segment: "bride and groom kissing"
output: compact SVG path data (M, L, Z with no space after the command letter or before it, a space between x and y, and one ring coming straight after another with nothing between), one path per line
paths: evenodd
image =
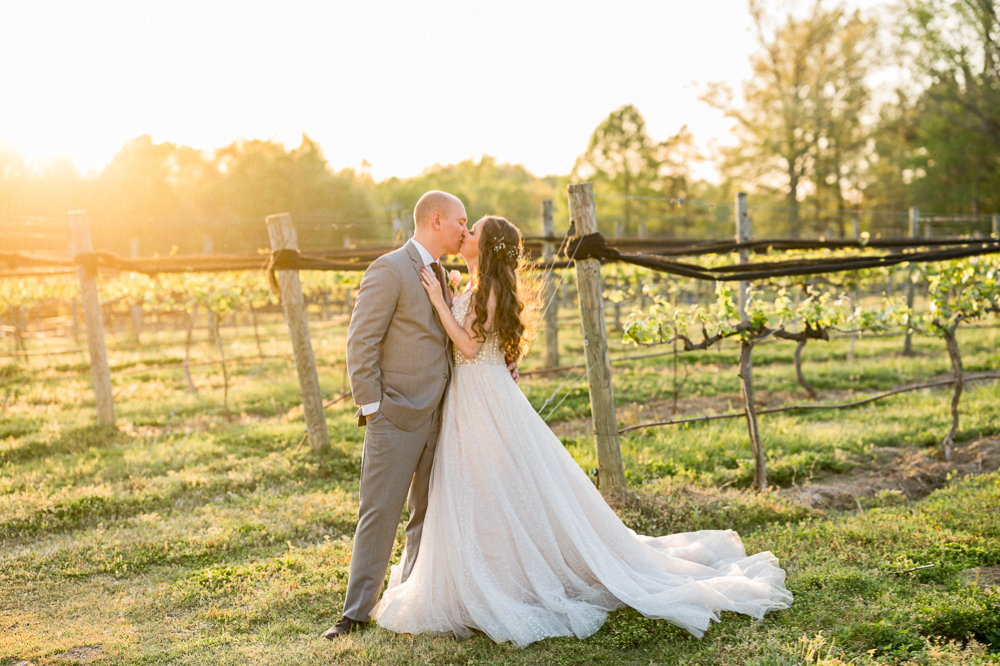
M609 611L629 605L650 618L664 619L700 637L722 611L736 611L761 619L767 611L787 608L792 601L776 559L769 551L747 556L739 536L731 530L710 530L657 537L640 536L624 525L519 389L517 364L527 347L522 241L518 229L502 217L486 216L469 228L465 207L457 197L433 190L416 202L414 235L406 244L372 262L362 278L348 333L347 362L359 426L366 426L359 490L359 513L342 618L323 635L339 641L371 620L396 633L470 636L474 630L521 647L550 636L589 637L601 627ZM467 265L470 279L464 293L452 295L439 259L459 253ZM403 555L391 568L387 590L382 590L404 504L409 511Z

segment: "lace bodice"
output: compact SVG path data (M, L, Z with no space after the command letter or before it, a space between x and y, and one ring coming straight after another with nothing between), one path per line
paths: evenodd
M493 332L489 332L485 341L479 351L473 359L467 359L456 347L453 352L456 367L467 366L492 365L506 366L505 357L500 347L498 337ZM453 315L460 326L464 325L470 307L472 290L464 292L453 300L451 310Z

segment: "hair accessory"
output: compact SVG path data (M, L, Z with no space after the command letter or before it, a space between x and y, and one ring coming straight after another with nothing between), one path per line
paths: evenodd
M508 245L503 238L499 238L494 242L493 249L494 254L506 257L511 263L516 263L520 255L519 251L517 246Z

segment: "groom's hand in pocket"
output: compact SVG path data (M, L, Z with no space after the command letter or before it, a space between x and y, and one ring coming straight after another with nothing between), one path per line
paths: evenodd
M518 365L516 361L512 360L512 357L506 355L505 360L507 363L507 368L510 373L512 378L516 383L519 379Z

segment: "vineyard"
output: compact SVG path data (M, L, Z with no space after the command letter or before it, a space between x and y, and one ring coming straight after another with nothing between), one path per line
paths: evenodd
M550 205L538 230L525 229L536 280L547 294L536 341L521 365L521 386L530 401L631 527L645 534L736 528L751 550L773 550L787 569L795 606L758 624L731 616L696 642L669 625L621 610L589 641L548 640L519 652L477 636L461 644L433 637L399 638L377 628L332 648L315 638L341 610L356 514L363 431L355 426L345 361L346 332L362 268L387 248L303 251L275 242L255 257L122 257L83 250L71 258L8 252L0 282L0 579L6 600L0 610L0 663L146 663L412 663L858 663L935 658L986 664L1000 642L1000 603L992 586L1000 575L1000 478L1000 243L981 233L921 239L910 214L910 234L889 237L856 230L854 239L752 239L739 199L735 202L737 242L598 236L593 195L588 214L570 201L571 222L553 223ZM100 396L93 311L87 311L86 280L93 280L109 396ZM310 407L305 374L315 372L317 402Z

